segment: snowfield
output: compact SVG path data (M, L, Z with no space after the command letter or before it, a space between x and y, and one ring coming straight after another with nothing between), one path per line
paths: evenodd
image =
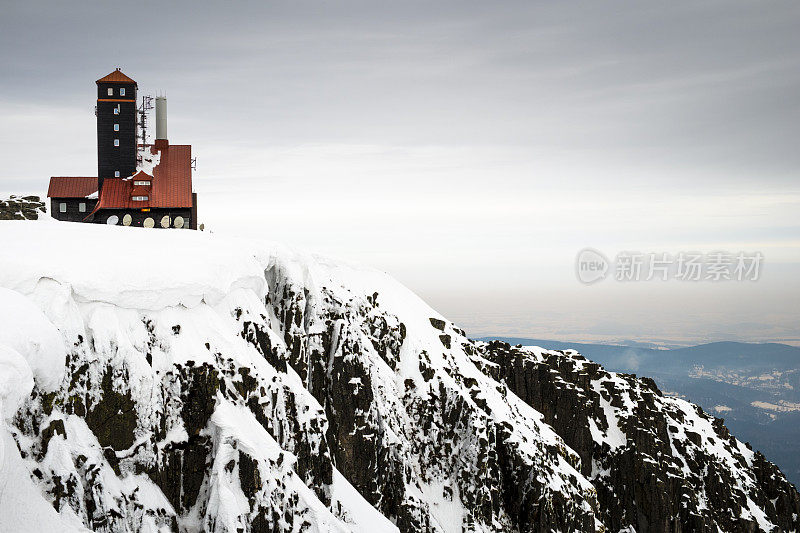
M690 403L665 398L635 378L608 373L574 353L476 343L386 273L268 243L186 231L166 231L72 223L1 222L0 270L0 531L130 531L455 532L635 530L644 515L631 507L648 505L651 524L707 525L709 530L797 528L800 498L786 488L783 476ZM668 484L676 499L626 491L627 474L617 465L642 463L666 474L653 484L655 494ZM642 434L652 433L652 449L642 448Z
M158 310L174 306L197 307L201 302L212 305L239 287L262 295L265 289L263 267L271 255L254 255L255 245L243 241L220 239L202 232L188 231L176 236L175 232L129 231L126 227L48 222L26 224L15 221L4 223L0 229L4 245L0 274L0 285L25 294L32 294L40 282L47 279L54 280L70 291L77 302L100 302L131 309Z

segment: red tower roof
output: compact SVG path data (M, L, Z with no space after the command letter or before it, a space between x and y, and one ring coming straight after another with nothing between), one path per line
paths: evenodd
M136 82L132 79L126 75L118 68L117 69L104 77L101 78L96 81L97 84L102 83L131 83L136 84Z

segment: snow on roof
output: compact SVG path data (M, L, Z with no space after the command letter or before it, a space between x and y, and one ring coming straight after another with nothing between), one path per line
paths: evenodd
M161 157L161 151L150 145L141 146L141 144L138 148L138 156L139 162L137 165L137 171L143 171L152 176L154 172L155 167L159 165Z

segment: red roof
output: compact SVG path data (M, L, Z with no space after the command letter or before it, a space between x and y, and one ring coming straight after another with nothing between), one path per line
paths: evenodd
M191 156L191 145L169 145L161 150L160 161L154 170L154 179L152 183L153 195L158 204L153 207L192 207L192 179Z
M151 201L134 201L131 199L133 195L133 185L131 180L119 178L106 178L103 184L103 188L97 205L95 211L102 209L120 209L143 208L151 207Z
M136 84L136 82L132 79L123 73L118 67L116 70L105 76L101 78L96 81L97 84L102 83L131 83Z
M51 177L47 196L51 198L82 198L96 192L98 183L97 177Z
M105 178L96 210L105 209L170 208L192 208L191 145L168 145L161 149L159 164L155 168L152 177L141 170L131 178ZM134 186L134 180L144 180L151 179L151 186ZM132 201L132 196L148 196L149 201ZM152 147L151 152L155 154L159 151Z

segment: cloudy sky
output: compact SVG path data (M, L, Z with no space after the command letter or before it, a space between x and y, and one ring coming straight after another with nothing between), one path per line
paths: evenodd
M502 334L573 340L641 340L687 342L727 339L800 341L800 6L795 2L702 1L658 3L608 2L231 2L227 3L3 2L0 27L0 192L44 192L49 175L95 175L94 80L119 66L139 83L140 93L168 95L170 141L193 144L201 222L215 232L255 235L386 269L473 335ZM586 246L612 257L624 250L677 254L682 251L762 252L765 261L758 282L619 282L610 278L589 287L576 281L575 257Z

